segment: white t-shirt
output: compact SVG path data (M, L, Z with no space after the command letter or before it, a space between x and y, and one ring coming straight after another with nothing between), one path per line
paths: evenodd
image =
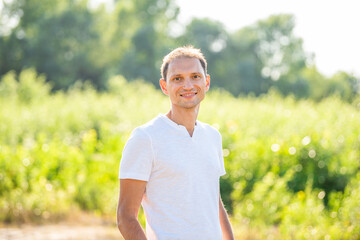
M146 219L146 233L149 240L205 240L209 239L214 240L222 239L222 235L219 218L219 177L225 173L222 151L221 135L216 129L197 120L192 138L184 126L178 125L161 113L150 122L135 129L132 133L124 148L120 166L119 179L134 179L147 181L146 190L142 200L142 204Z

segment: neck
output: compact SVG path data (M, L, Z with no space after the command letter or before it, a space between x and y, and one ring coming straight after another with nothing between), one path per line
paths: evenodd
M194 129L199 110L199 106L198 104L195 108L187 109L181 108L179 109L174 106L172 106L170 110L166 115L171 120L179 125L185 126L191 137L193 134Z

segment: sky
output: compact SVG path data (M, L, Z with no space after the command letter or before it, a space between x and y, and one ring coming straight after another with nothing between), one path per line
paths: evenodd
M321 73L330 76L339 71L345 71L360 76L360 13L359 15L360 4L360 0L252 0L248 1L240 0L223 0L219 1L201 0L175 0L180 9L179 21L185 24L189 22L192 17L203 18L208 18L222 22L229 32L235 31L245 26L251 25L260 19L265 19L271 15L276 14L293 14L296 19L294 33L303 39L304 48L306 52L310 52L315 54L315 63Z

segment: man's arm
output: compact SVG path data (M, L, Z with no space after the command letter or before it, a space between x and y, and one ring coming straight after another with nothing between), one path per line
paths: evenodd
M125 240L146 240L146 236L137 218L139 211L142 198L145 191L147 181L134 180L132 179L120 179L120 191L118 204L117 211L117 220L118 228Z
M224 207L221 197L220 195L219 202L219 213L220 223L222 231L223 236L223 240L234 240L234 238L230 221L229 220L226 210Z

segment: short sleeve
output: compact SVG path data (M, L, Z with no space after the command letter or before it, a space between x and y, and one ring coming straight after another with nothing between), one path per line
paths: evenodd
M218 131L218 137L219 135L218 140L219 138L218 148L220 168L220 176L222 176L226 174L226 170L225 170L223 154L222 143L222 138L220 133Z
M153 156L152 144L150 137L144 130L140 128L136 128L132 133L130 137L124 147L120 164L119 173L119 179L133 179L145 181L149 180L152 168Z

